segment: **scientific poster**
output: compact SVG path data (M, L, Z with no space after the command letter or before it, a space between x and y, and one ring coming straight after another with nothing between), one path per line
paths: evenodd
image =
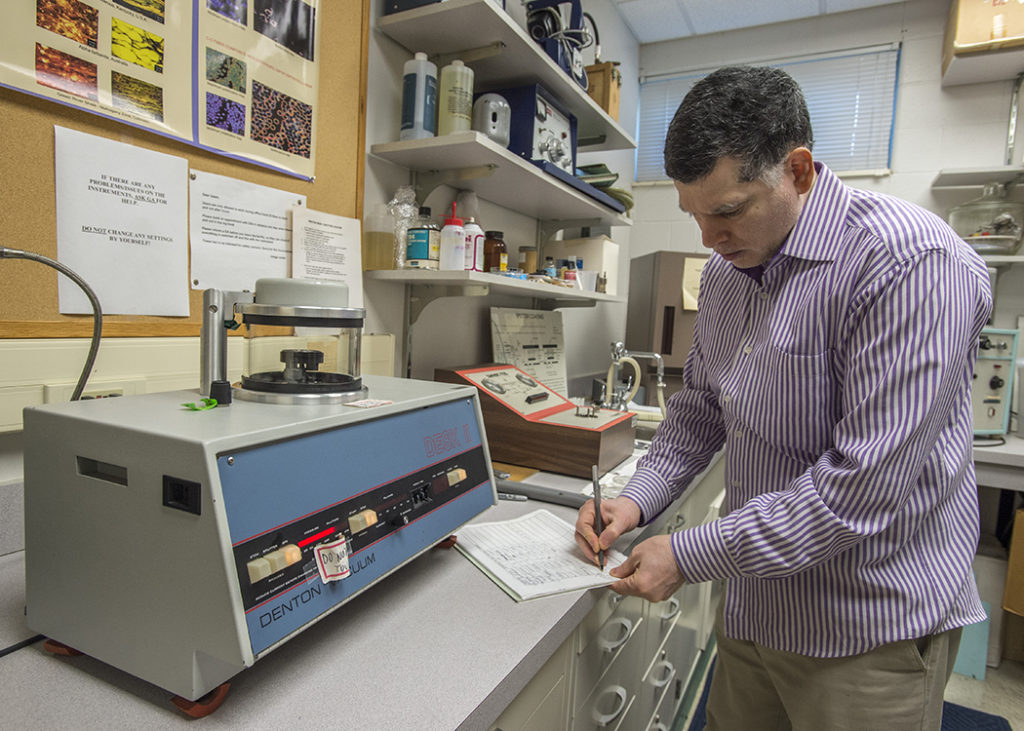
M320 0L8 0L0 30L0 85L73 106L227 155L307 178L314 176L316 103L318 87L317 22Z

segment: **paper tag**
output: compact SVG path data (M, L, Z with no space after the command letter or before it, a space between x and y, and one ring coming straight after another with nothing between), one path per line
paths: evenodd
M360 400L345 403L344 405L359 408L373 408L392 404L393 402L389 400L373 399L368 398Z
M318 571L323 582L326 583L346 578L350 575L349 562L349 550L346 539L344 536L334 541L317 545L314 550Z

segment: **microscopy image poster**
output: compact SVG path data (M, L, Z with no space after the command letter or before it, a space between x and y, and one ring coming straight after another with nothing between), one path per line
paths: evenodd
M0 85L73 106L214 151L307 178L314 176L316 99L318 90L317 29L320 0L11 0L5 4L5 21L0 27Z

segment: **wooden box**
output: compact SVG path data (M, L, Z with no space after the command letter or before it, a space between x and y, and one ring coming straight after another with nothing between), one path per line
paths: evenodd
M609 116L618 122L620 101L621 79L621 72L616 68L618 64L614 62L603 62L586 67L588 86L587 93Z
M600 408L596 416L579 415L576 406L515 366L498 364L472 366L435 369L435 381L461 384L470 383L478 388L489 451L492 460L589 479L592 475L592 465L596 464L601 476L633 453L635 434L635 414Z

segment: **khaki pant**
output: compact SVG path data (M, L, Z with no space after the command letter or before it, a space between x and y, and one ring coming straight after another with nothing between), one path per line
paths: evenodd
M941 727L943 691L954 664L962 632L960 628L932 636L892 643L860 655L838 658L814 658L766 648L751 642L732 640L723 636L720 615L716 633L718 652L707 704L708 729L715 731L818 731L846 729L853 731L885 730L890 731L917 730L938 731Z

